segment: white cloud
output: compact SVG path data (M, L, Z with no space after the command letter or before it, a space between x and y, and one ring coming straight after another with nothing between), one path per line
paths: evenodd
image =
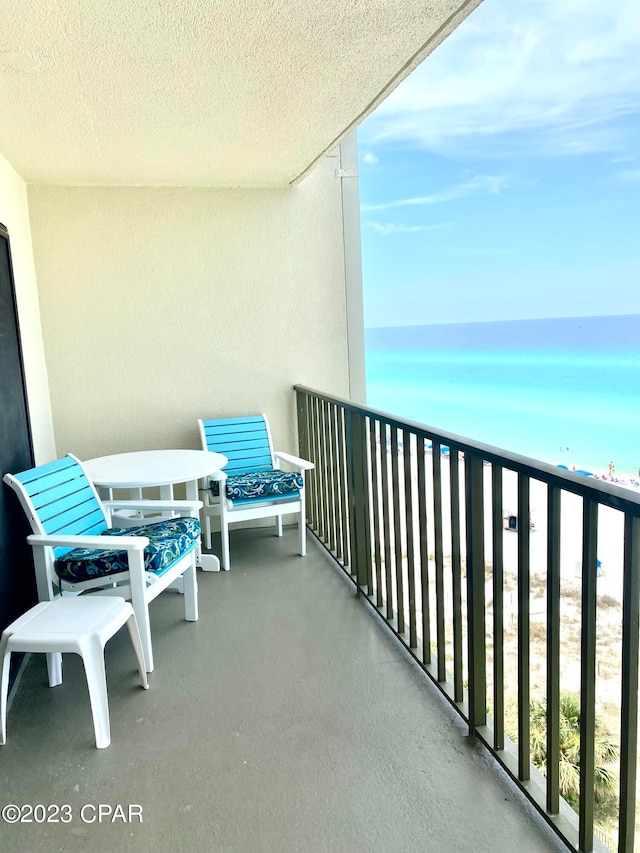
M629 129L623 121L640 112L640 3L635 0L487 0L417 69L387 99L362 126L363 141L407 140L438 153L464 154L469 148L502 155L518 142L513 136L528 133L532 147L543 153L566 154L601 150L626 155Z
M392 234L405 233L421 232L446 229L451 227L454 223L446 222L428 225L405 225L394 223L384 223L373 221L365 221L364 224L383 236L388 236Z
M622 171L617 174L617 178L623 181L630 182L640 182L640 169L636 169L634 170L626 170Z
M366 152L362 157L362 161L367 164L375 165L379 162L379 158L375 154L371 152Z
M366 212L408 206L419 206L436 204L459 199L481 192L497 194L508 185L511 179L511 175L477 175L464 182L452 186L426 196L408 198L375 204L361 204L361 211Z

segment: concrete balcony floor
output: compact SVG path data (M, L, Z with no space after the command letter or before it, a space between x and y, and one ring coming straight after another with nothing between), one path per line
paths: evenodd
M70 804L71 823L0 824L0 849L13 851L193 851L197 853L323 852L499 853L567 851L495 767L479 743L466 737L460 718L356 596L311 537L307 559L296 556L296 531L288 528L280 541L266 528L232 533L232 572L199 575L200 622L184 623L181 602L176 593L164 593L151 607L156 668L148 692L140 689L126 629L109 642L106 655L112 739L109 749L95 750L89 703L80 658L65 655L63 686L48 689L43 655L33 655L24 670L9 709L7 746L0 747L0 804ZM141 805L143 822L83 822L95 819L98 805Z

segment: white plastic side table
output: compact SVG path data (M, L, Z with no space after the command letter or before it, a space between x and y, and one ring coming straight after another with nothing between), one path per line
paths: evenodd
M131 604L121 597L61 597L34 606L5 629L0 640L0 658L2 669L0 684L0 745L6 743L6 727L7 699L11 652L42 652L52 656L54 666L50 667L50 687L62 683L61 652L74 652L82 657L87 680L97 748L104 748L110 745L110 728L104 654L104 647L108 641L126 622L136 656L142 686L147 690L148 682L138 627Z

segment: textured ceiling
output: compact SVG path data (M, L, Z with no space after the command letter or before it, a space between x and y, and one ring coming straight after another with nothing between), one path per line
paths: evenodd
M0 5L0 152L28 183L98 185L284 186L299 179L350 130L481 1L477 0L190 0L1 0Z

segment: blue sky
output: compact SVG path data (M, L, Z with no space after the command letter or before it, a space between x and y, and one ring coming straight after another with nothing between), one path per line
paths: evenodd
M413 72L359 128L360 186L366 327L632 313L640 311L640 0L485 0L462 25Z

